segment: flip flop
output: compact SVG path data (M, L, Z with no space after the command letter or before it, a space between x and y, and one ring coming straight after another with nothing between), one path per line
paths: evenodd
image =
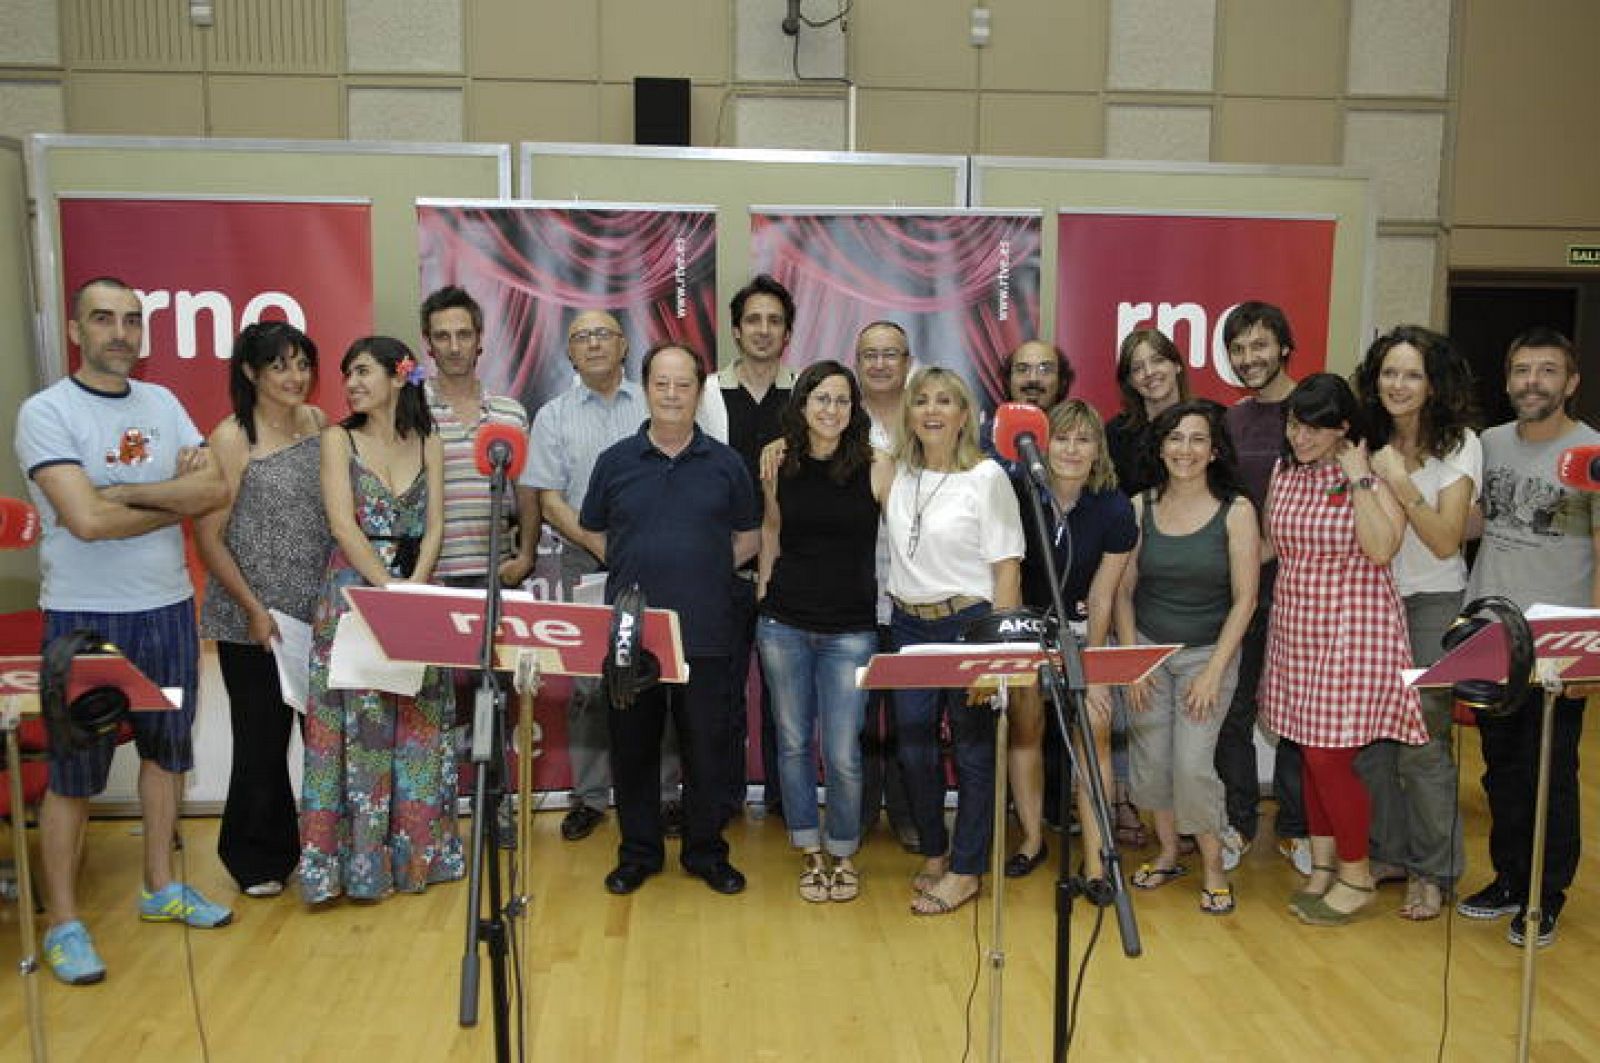
M1149 863L1141 865L1132 878L1133 885L1137 888L1148 890L1158 889L1187 874L1188 870L1184 865L1178 864L1168 867L1157 867Z
M1233 914L1236 907L1236 901L1231 886L1225 886L1217 889L1201 888L1200 910L1205 914L1213 916L1224 916Z
M937 916L950 914L975 900L981 891L981 886L957 901L953 902L947 901L933 893L925 891L919 894L913 901L911 907L912 914L919 916ZM919 901L928 907L918 907Z

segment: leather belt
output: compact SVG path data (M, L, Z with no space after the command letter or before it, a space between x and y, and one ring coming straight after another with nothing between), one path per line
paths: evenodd
M986 599L977 596L960 595L937 601L924 603L908 603L891 596L894 607L907 615L926 620L935 620L947 618L986 601Z

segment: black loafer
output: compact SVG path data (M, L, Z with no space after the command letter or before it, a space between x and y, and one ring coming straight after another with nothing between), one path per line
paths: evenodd
M603 811L580 804L571 808L561 822L560 831L563 838L568 841L577 841L588 837L604 819Z
M1039 849L1034 855L1030 856L1019 852L1012 855L1006 862L1004 866L1004 872L1007 878L1019 878L1027 876L1047 860L1048 852L1047 846L1041 845Z
M614 895L627 895L637 890L655 871L643 865L625 862L620 864L607 875L604 881L607 890Z
M725 860L703 868L688 868L689 873L701 879L713 890L723 895L733 895L742 892L746 885L745 876Z

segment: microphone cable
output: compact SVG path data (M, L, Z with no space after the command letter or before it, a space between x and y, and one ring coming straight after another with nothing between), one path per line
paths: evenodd
M181 918L183 949L187 984L195 1028L201 1049L201 1059L206 1063L210 1063L211 1055L199 992L192 945L192 928L186 918ZM176 853L177 879L186 889L189 883L186 846L181 829L181 775L173 778L176 811L173 829L173 836L169 843Z
M1454 894L1458 892L1459 883L1447 894L1441 889L1443 914L1445 925L1445 943L1441 990L1441 1012L1439 1038L1436 1055L1437 1063L1443 1063L1450 1026L1451 977L1453 954L1453 935L1456 917ZM1463 726L1452 719L1452 749L1454 789L1453 813L1450 830L1451 846L1449 867L1454 870L1459 852L1458 843L1464 846L1461 830L1462 819L1460 803L1461 746Z

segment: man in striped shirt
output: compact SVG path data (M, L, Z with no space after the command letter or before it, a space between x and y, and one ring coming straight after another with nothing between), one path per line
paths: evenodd
M429 407L442 440L445 460L444 541L435 574L441 584L485 588L490 564L490 478L476 469L475 433L486 423L504 423L526 432L530 421L521 401L486 391L476 373L482 349L482 310L469 293L452 285L433 292L422 304L420 316L425 342L438 372L424 385ZM505 528L501 556L496 562L502 585L521 585L534 566L540 530L540 513L537 491L518 486L514 501L516 536Z

